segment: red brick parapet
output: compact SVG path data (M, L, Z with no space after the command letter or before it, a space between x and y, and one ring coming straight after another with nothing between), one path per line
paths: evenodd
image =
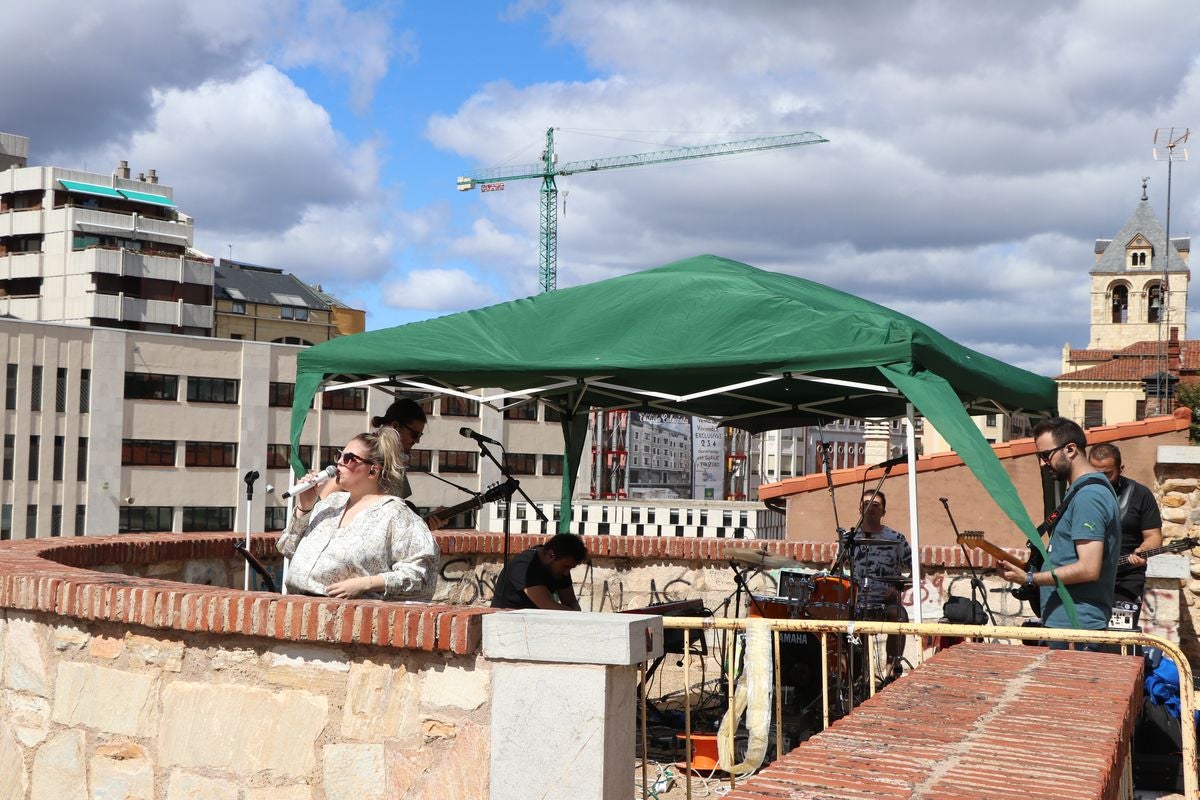
M448 605L415 604L368 600L348 600L251 592L97 570L115 565L134 567L173 561L234 558L232 546L242 535L158 533L67 539L37 539L0 543L0 608L46 612L87 620L100 620L160 629L252 636L287 641L369 645L469 654L477 652L482 633L482 616L491 609ZM815 565L831 562L837 553L834 543L621 536L588 536L583 538L592 558L649 561L726 562L728 549L754 549ZM444 556L473 555L499 560L504 548L503 535L466 532L439 532L436 536ZM965 567L967 563L961 549L953 547L922 547L922 563L930 566ZM251 552L263 559L277 558L274 546L278 533L253 535ZM542 535L514 535L508 542L511 555L548 539ZM995 566L990 556L971 549L971 562L980 567Z
M367 600L348 600L252 592L96 571L89 568L114 565L141 565L179 560L232 558L232 544L243 537L235 534L132 534L109 537L13 541L0 545L0 608L47 612L87 620L101 620L160 629L260 637L289 641L368 645L469 654L477 652L481 638L481 618L489 609ZM275 533L254 536L251 551L261 558L274 558Z

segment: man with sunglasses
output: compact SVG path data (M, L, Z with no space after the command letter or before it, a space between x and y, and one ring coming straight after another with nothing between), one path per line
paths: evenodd
M1053 526L1047 547L1048 557L1045 569L1022 571L1005 563L1003 570L1004 578L1011 582L1040 588L1043 625L1053 628L1071 628L1069 617L1056 591L1056 578L1065 585L1076 606L1079 629L1102 630L1108 626L1114 599L1114 589L1120 539L1119 512L1116 497L1107 478L1090 464L1086 451L1086 437L1081 427L1073 421L1057 417L1040 422L1033 431L1041 468L1069 486L1061 513Z

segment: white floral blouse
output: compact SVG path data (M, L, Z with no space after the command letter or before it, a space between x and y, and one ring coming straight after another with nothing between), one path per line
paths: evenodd
M285 583L290 592L325 596L329 585L348 578L383 575L386 585L384 593L372 592L361 594L361 598L427 600L432 598L440 552L432 534L423 520L399 498L388 495L360 512L347 527L338 527L350 494L345 492L337 492L318 502L308 514L298 512L276 544L279 552L290 559Z

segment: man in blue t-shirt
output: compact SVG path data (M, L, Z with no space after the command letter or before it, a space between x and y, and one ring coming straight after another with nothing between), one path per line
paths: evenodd
M1071 420L1055 417L1042 422L1033 429L1037 456L1043 469L1069 484L1066 498L1069 502L1054 527L1047 547L1048 560L1043 571L1022 571L1006 563L1003 576L1010 582L1040 587L1043 624L1055 629L1073 627L1055 588L1056 577L1065 585L1076 606L1080 629L1104 630L1108 625L1114 600L1115 577L1120 546L1119 510L1116 497L1107 479L1090 464L1086 452L1086 437L1081 427Z

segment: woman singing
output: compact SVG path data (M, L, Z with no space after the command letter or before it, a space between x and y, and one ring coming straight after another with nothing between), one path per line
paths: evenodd
M341 490L319 500L316 486L296 496L294 519L278 541L277 550L290 559L285 586L292 592L341 598L359 598L428 600L432 597L440 552L428 527L395 493L404 479L404 447L399 433L387 426L374 433L359 434L338 454L336 482Z

